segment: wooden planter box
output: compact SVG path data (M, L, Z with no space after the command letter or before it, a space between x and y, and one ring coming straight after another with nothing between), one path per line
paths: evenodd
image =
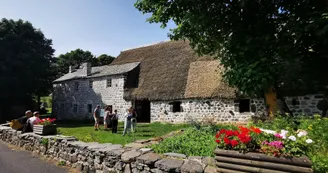
M33 131L35 134L44 135L56 134L57 130L57 126L55 125L46 125L48 126L40 125L34 125L33 127Z
M299 173L314 173L311 167L312 165L311 161L306 157L292 158L278 157L270 156L260 153L246 153L244 154L237 151L216 149L214 152L216 156L215 158L217 167L218 167L218 172L227 173L243 173L247 172L266 173L284 173L288 172Z

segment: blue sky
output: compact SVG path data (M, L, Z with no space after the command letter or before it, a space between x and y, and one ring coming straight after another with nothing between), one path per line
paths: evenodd
M16 19L21 19L29 21L33 24L35 28L41 29L45 36L53 40L53 46L56 51L54 55L58 55L79 48L90 51L97 56L104 53L115 56L117 56L122 50L162 41L169 40L167 36L168 30L176 25L169 23L168 27L164 29L160 28L160 24L150 24L146 22L146 18L150 15L144 15L133 7L135 0L0 0L0 18Z

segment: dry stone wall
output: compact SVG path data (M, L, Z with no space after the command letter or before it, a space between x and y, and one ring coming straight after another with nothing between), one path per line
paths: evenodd
M19 132L8 127L2 126L0 124L0 140L36 153L43 156L57 160L67 165L77 169L79 172L90 173L112 173L116 172L133 173L157 173L172 172L195 173L200 173L204 172L209 173L215 173L217 168L213 167L216 164L214 158L206 157L186 157L185 155L170 153L166 156L164 156L154 153L149 149L144 148L138 149L131 147L123 147L122 145L106 143L107 144L101 144L94 142L88 143L77 141L74 137L58 136L42 136L31 133L22 134Z
M125 75L114 75L116 76L101 77L97 78L85 79L79 79L67 81L62 82L58 84L54 84L53 103L53 114L61 119L75 119L92 118L92 112L97 105L112 105L113 109L117 109L122 121L122 117L126 111L131 105L131 101L127 101L123 99ZM111 86L107 88L107 79L111 80ZM76 92L76 82L78 82L78 89ZM77 105L77 111L75 112L74 105ZM89 111L89 104L92 108L90 113ZM90 88L90 81L92 81L92 88Z
M181 112L172 112L170 102L151 102L151 122L158 122L181 123L191 121L203 121L211 119L218 122L246 122L254 115L258 115L262 114L266 111L266 107L265 103L263 99L254 99L250 100L250 107L255 106L255 112L249 112L239 113L239 103L231 99L215 99L210 100L181 100Z
M317 107L318 102L322 100L323 99L323 95L318 94L316 95L309 95L293 97L286 97L285 99L288 106L295 115L306 115L321 114L321 112Z

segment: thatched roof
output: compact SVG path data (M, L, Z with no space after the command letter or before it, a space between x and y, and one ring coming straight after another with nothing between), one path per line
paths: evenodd
M211 61L197 61L190 64L186 89L185 94L185 98L212 98L216 97L225 98L235 98L235 94L236 90L228 86L223 80L221 73L223 69L218 60L213 60Z
M128 63L120 65L109 65L94 67L91 68L91 74L87 76L83 73L83 69L75 69L77 70L71 73L68 73L61 77L55 80L54 83L62 82L64 81L76 79L89 78L93 78L105 76L122 74L126 73L132 70L138 66L139 64L139 62L135 62L131 63Z
M139 84L137 88L126 89L124 97L129 100L137 99L160 100L176 100L188 98L202 98L225 97L230 98L234 96L233 90L219 80L221 78L219 72L215 67L218 63L212 57L206 56L199 57L190 46L188 41L170 41L149 46L123 51L112 63L112 65L117 65L134 62L140 62ZM204 79L199 77L198 72Z

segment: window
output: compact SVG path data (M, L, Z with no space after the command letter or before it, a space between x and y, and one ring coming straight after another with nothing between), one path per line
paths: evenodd
M73 106L73 112L76 113L78 112L78 106L79 105L75 104Z
M246 112L250 112L250 100L248 99L243 99L239 100L239 112L241 113Z
M112 87L112 79L108 78L106 84L107 87Z
M177 102L179 101L170 103L171 105L171 112L182 112L181 102Z
M93 86L93 81L89 81L89 88L91 88L92 90Z
M92 113L92 104L88 104L88 113Z
M77 82L75 82L75 91L78 91L79 89L79 83Z

